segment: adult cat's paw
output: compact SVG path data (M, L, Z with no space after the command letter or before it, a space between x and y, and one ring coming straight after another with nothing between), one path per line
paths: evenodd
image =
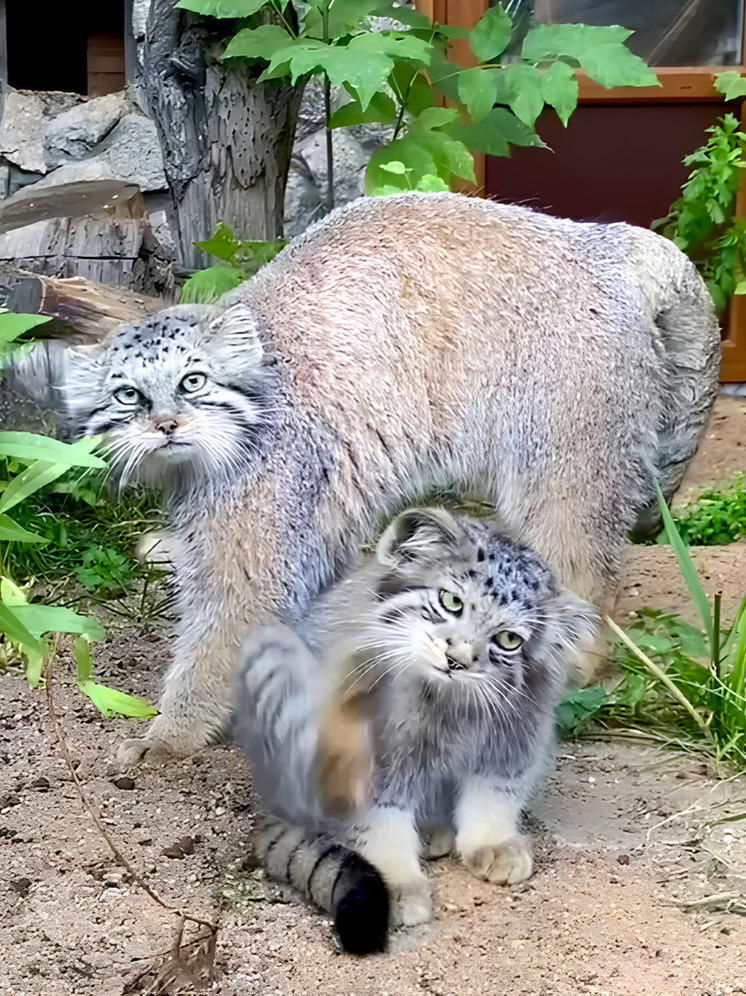
M426 923L433 919L433 901L431 883L425 879L416 883L398 887L390 888L392 902L391 907L391 927L409 927Z
M214 730L206 725L196 722L189 727L175 726L160 715L152 721L144 737L127 739L118 748L116 760L117 766L122 769L130 767L144 760L156 763L166 763L174 759L188 756L219 739Z
M518 835L498 845L484 845L462 854L463 863L470 872L480 878L496 884L511 885L521 882L530 877L533 870L533 857L530 839L526 836Z

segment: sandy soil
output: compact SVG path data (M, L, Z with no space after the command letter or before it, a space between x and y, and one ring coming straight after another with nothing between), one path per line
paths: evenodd
M533 816L538 868L529 883L505 890L475 880L450 858L432 864L439 911L434 924L393 937L390 953L363 960L337 954L326 919L281 895L247 860L252 808L248 765L233 746L215 747L166 767L144 765L125 779L109 761L133 725L123 720L105 721L69 686L70 663L63 650L57 657L49 692L29 690L18 674L0 678L0 992L24 996L118 996L146 992L194 993L211 958L196 955L178 967L167 961L181 921L133 879L144 880L160 901L218 926L210 991L225 996L415 996L503 996L713 996L746 992L746 827L746 784L741 780L719 781L703 759L671 754L643 742L587 742L562 746L544 799ZM142 632L135 627L114 631L98 658L98 678L108 684L153 696L168 652L168 625ZM652 547L631 549L628 573L614 613L622 621L635 605L687 610L687 599L669 550ZM746 467L746 401L724 397L688 482L694 489ZM735 606L746 586L746 544L697 552L708 591L723 590L726 604ZM190 942L198 928L187 922L183 939ZM129 867L114 857L112 843Z

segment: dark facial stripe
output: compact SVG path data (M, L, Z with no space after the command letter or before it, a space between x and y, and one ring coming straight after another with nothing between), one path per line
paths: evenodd
M394 572L390 572L381 578L376 588L375 593L379 600L384 601L401 594L409 593L424 590L425 586L409 581Z

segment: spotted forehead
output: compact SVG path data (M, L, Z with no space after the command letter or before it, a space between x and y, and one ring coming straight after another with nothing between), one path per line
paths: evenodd
M531 610L537 601L557 592L552 573L533 552L485 528L478 538L475 548L475 561L466 570L465 575L478 591L503 606L513 604Z
M165 358L182 359L195 352L197 329L181 321L171 320L159 320L146 323L123 330L112 343L109 350L109 358L112 363L137 360L144 364L150 362L162 362Z

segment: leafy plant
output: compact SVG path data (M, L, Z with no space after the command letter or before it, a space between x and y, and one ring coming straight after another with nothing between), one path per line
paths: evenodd
M741 131L738 119L732 114L726 114L706 131L711 136L705 144L683 160L685 166L694 167L682 189L682 196L672 205L667 216L654 222L652 227L670 239L693 260L702 274L719 312L724 311L732 295L746 293L746 222L734 217L737 193L746 161L744 150L746 135ZM733 84L727 80L733 73L726 73L717 78L716 87L728 97L732 94Z
M673 746L710 753L717 761L746 767L746 597L731 626L721 627L719 595L711 607L684 543L661 496L660 503L668 539L676 554L679 566L703 624L702 630L671 614L649 610L638 611L636 623L624 631L611 620L606 621L617 639L613 656L625 673L620 683L610 693L599 687L583 689L569 695L558 714L561 735L575 735L591 721L606 727L644 728Z
M674 516L675 525L684 542L690 545L716 545L732 543L746 535L746 475L738 475L730 486L724 489L711 489L702 493L694 504Z
M228 226L220 221L212 238L194 244L222 262L192 275L182 287L180 299L181 303L214 303L221 296L255 274L259 268L281 251L287 243L285 239L267 240L242 240L237 238Z
M8 575L13 549L44 546L49 542L49 538L21 524L17 513L32 495L60 478L73 467L104 470L106 463L92 453L97 439L87 439L71 444L27 432L0 432L0 460L7 468L0 482L0 619L0 644L6 652L10 646L25 660L25 674L33 687L40 682L44 662L51 649L46 634L63 632L76 635L75 650L78 663L78 686L98 707L136 716L155 712L146 703L91 682L90 641L103 639L106 633L97 621L65 607L29 602L28 594ZM6 347L39 323L39 316L23 316L0 313L0 342Z
M543 146L534 126L544 107L552 107L566 126L579 98L575 66L606 87L659 85L655 74L623 44L632 32L618 26L592 27L576 24L530 26L516 52L517 36L512 19L501 4L489 8L472 30L437 24L409 7L384 0L182 0L176 6L202 16L225 20L228 39L223 58L244 61L248 71L259 71L258 82L281 80L297 85L316 75L323 81L327 127L328 209L334 203L332 130L375 121L391 127L390 143L373 155L366 172L366 191L373 195L417 189L425 177L436 177L449 187L455 178L474 182L473 152L509 156L510 145ZM465 69L446 59L448 44L455 39L467 39L477 65ZM343 86L351 100L331 114L331 85ZM405 173L383 168L395 163L403 164Z

